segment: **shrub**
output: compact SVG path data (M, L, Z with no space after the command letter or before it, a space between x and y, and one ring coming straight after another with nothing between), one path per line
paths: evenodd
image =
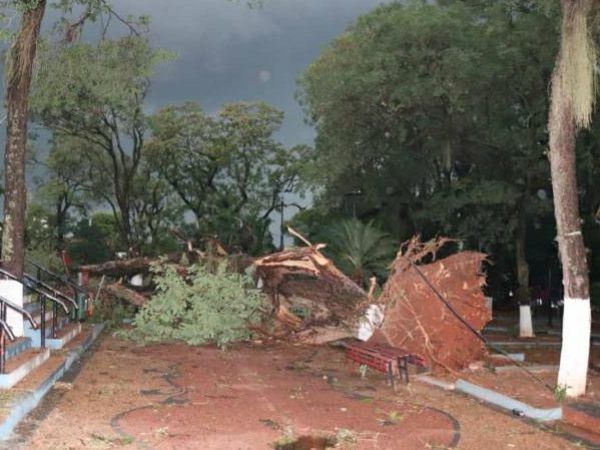
M141 309L134 319L134 336L150 342L170 340L182 340L191 345L196 345L212 342L224 349L231 342L245 340L252 337L247 325L260 319L260 313L265 303L265 297L258 289L254 288L252 279L249 275L228 272L224 263L213 274L204 266L200 265L188 267L186 277L179 275L173 266L163 266L155 267L157 292Z

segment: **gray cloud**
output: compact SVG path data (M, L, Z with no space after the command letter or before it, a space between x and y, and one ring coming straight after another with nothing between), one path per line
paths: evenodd
M242 1L210 0L120 0L113 3L121 14L149 14L152 20L151 33L155 45L175 51L178 56L177 60L160 68L154 78L149 101L150 108L191 100L199 102L207 111L216 111L224 102L263 99L286 112L286 119L279 137L287 144L312 143L313 130L303 123L302 111L294 98L297 77L331 40L360 15L380 4L382 0L265 0L263 8L248 9ZM267 81L261 74L267 72L271 75Z

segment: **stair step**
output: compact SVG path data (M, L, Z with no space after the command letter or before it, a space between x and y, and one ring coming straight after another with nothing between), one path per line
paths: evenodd
M32 347L31 342L31 338L27 337L18 337L15 341L11 342L7 342L5 354L5 357L7 361L12 358L17 357L21 353L31 348Z
M13 390L7 391L4 396L0 396L0 448L3 448L1 442L11 436L15 427L40 401L51 388L80 357L89 347L102 331L103 325L92 325L84 324L82 332L63 349L59 351L54 351L51 356L17 384Z
M56 338L52 338L46 339L46 346L51 349L56 350L61 349L64 347L77 336L78 336L82 329L82 325L78 322L74 322L67 325L62 329L58 333Z
M0 389L8 389L14 386L36 368L49 359L50 355L50 350L48 349L41 350L35 349L28 349L6 363L5 373L0 375Z
M36 310L38 311L31 312L31 314L38 323L41 319L41 310ZM52 308L47 308L46 311L46 320L48 320L52 317L53 313ZM61 308L58 312L58 316L61 317L67 317L67 316Z
M41 335L40 329L41 325L38 321L38 329L33 329L30 327L25 327L24 333L26 337L31 338L32 342L32 347L40 347ZM69 322L68 318L64 317L59 317L57 325L57 332L59 336L60 332ZM52 329L52 319L46 321L46 327L45 332L46 340L51 339Z

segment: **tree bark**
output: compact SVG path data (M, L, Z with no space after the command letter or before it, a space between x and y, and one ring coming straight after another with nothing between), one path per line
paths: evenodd
M6 77L7 82L6 97L7 121L5 156L4 224L2 238L2 264L5 269L20 277L23 273L26 196L25 161L27 140L28 100L39 33L45 10L46 0L38 0L37 5L27 10L23 13L20 29L10 50L9 59Z
M526 225L524 209L525 207L525 199L519 203L519 214L517 227L515 233L515 257L518 285L516 295L519 306L520 321L519 322L519 337L534 337L532 322L531 311L531 302L529 285L530 277L529 267L526 257Z
M558 243L563 275L564 299L563 333L558 385L566 388L567 396L574 397L585 394L590 344L591 318L589 283L586 253L581 228L576 172L576 123L570 100L562 82L563 53L559 51L552 79L549 119L550 151L550 160ZM569 16L576 7L576 0L561 0L563 21L569 20Z

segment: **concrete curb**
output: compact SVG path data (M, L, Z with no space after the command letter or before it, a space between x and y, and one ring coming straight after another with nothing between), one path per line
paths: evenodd
M413 378L417 380L437 387L446 390L451 391L455 390L455 383L448 382L434 378L428 375L419 375Z
M487 389L461 379L457 380L456 383L452 383L436 379L430 376L425 375L414 377L414 379L448 391L458 391L479 399L513 413L520 415L539 421L553 421L562 419L562 407L546 409L536 408L490 389Z
M89 336L77 347L69 352L61 365L32 391L30 391L13 402L9 407L10 412L0 425L0 440L7 440L12 433L16 425L32 410L36 407L49 390L81 356L92 344L104 328L104 324L96 324L93 328Z
M530 372L538 373L540 372L557 371L559 367L558 365L530 365L532 366L527 366L527 370ZM495 368L495 372L506 372L519 371L523 369L518 366L514 365L509 365L505 366L499 366Z
M491 342L490 344L498 347L521 347L525 348L548 347L560 347L562 344L562 342L542 341L533 341L529 342L517 341L499 341L495 342ZM600 346L600 341L595 338L592 338L590 344L590 345L595 346Z
M495 359L493 360L512 361L510 360L515 361L524 362L525 360L525 354L523 353L508 353L507 355L501 354L490 354L490 358Z
M455 384L457 390L507 410L532 419L539 421L553 421L562 419L562 407L546 409L536 408L490 389L487 389L461 379L459 379Z

